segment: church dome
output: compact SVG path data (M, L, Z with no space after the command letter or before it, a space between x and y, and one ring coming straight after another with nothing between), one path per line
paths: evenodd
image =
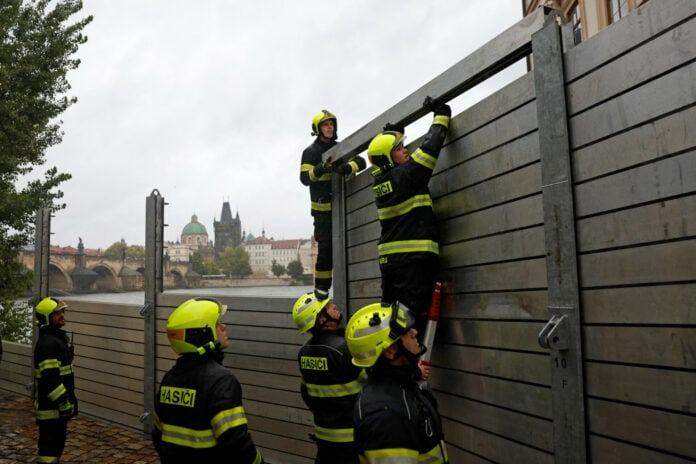
M204 225L198 222L198 217L194 214L191 219L191 222L184 227L181 235L208 235L207 231Z

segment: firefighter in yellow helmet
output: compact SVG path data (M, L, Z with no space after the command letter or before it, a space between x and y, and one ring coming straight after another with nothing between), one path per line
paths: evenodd
M374 178L373 188L381 229L378 250L383 302L392 303L398 300L409 307L416 315L418 333L423 337L433 290L439 268L439 247L432 201L428 185L449 127L451 112L450 106L429 101L425 104L434 111L434 119L420 147L410 154L406 148L403 128L390 125L385 126L385 130L373 138L368 147L368 157L374 168L373 174Z
M73 368L73 350L67 335L62 328L65 324L65 311L67 307L66 302L50 297L41 300L35 307L35 320L39 329L39 337L34 350L34 401L36 417L39 430L37 463L58 463L65 447L68 420L77 414L78 407L75 391Z
M298 358L302 380L301 393L304 401L313 414L315 430L314 439L317 445L315 464L355 464L359 462L353 439L353 412L355 401L362 385L363 377L363 369L352 364L344 335L346 330L339 328L342 316L335 304L329 299L320 300L311 292L299 297L293 307L293 319L300 332L309 333L312 337L299 349Z
M235 375L222 365L223 350L229 346L225 325L221 320L227 309L215 299L195 298L182 303L168 318L166 330L171 347L179 356L174 366L163 377L156 399L152 440L163 464L180 463L236 462L242 464L259 464L264 462L261 454L254 444L247 428L247 420L242 403L242 389Z
M422 377L416 363L425 350L418 340L414 314L398 301L392 304L377 303L366 306L353 315L346 326L346 340L355 365L366 368L367 379L356 403L354 414L355 440L362 462L375 464L384 462L448 464L441 421L435 400L428 388L421 389L417 381Z
M331 185L332 173L343 175L356 173L366 168L366 161L358 155L347 162L332 163L330 159L323 160L323 154L337 143L337 119L334 114L326 110L321 110L312 119L312 131L311 135L316 136L314 142L303 151L301 160L300 179L302 184L309 187L311 206L311 211L314 221L314 237L317 242L318 252L315 267L315 290L317 298L327 299L332 282L332 257L331 198Z

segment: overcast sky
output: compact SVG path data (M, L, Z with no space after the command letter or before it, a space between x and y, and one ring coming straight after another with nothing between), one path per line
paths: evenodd
M76 246L80 236L87 248L104 248L123 238L129 245L145 243L145 199L157 188L168 204L165 210L165 240L175 241L194 213L213 239L213 221L220 218L223 201L230 201L233 215L238 212L245 232L279 239L310 238L312 231L308 189L299 182L300 152L314 140L310 135L311 117L324 107L337 115L340 141L521 19L520 0L372 0L309 1L305 0L242 1L224 0L84 0L83 16L91 14L94 18L84 31L89 39L78 51L81 67L67 75L78 102L62 114L64 141L47 152L47 166L55 166L74 177L61 186L67 208L57 213L52 222L52 245ZM471 92L453 103L455 113L479 99ZM485 87L501 85L521 73L520 68L507 73ZM417 123L407 130L413 139L419 127Z

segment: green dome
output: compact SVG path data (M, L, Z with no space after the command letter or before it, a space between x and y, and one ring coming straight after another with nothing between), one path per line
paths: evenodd
M193 215L190 222L183 228L182 235L207 235L207 230L202 224L198 222L198 219L196 215Z

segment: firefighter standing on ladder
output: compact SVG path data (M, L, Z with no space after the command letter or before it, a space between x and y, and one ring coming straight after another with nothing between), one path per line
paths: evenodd
M322 110L312 118L312 135L316 136L315 141L303 151L301 161L300 180L305 186L309 186L311 205L311 211L314 221L314 237L317 242L318 252L315 267L315 293L318 299L327 299L332 282L332 247L331 206L331 182L332 172L343 175L357 173L366 167L365 160L358 156L347 162L332 163L330 159L323 160L322 155L337 143L337 117L327 110Z
M328 299L318 300L312 291L299 298L293 308L293 319L300 332L309 333L313 336L301 347L298 356L302 380L301 391L303 399L313 414L315 427L314 441L318 444L315 464L358 464L358 456L354 445L352 420L355 400L362 386L364 372L362 368L353 365L346 343L343 330L339 328L342 316L335 304Z
M427 98L425 105L434 109L434 120L421 146L410 155L404 145L404 129L388 124L383 132L374 137L368 147L368 158L375 168L373 189L381 227L381 234L378 246L379 263L382 281L382 301L387 303L402 302L414 312L417 319L416 328L422 340L433 290L439 268L439 247L431 198L428 185L434 168L449 127L451 108L445 104L435 104Z

